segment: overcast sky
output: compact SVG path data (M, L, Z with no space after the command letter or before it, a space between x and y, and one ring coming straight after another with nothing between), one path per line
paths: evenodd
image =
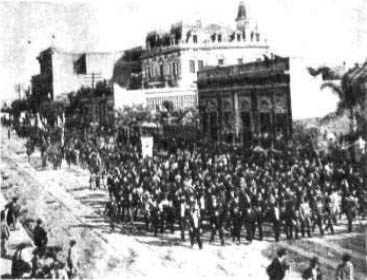
M0 2L0 86L2 98L14 94L14 84L18 82L28 82L32 74L38 74L39 68L36 57L40 50L50 46L54 35L54 46L71 51L108 51L121 50L143 44L146 33L154 29L168 29L172 23L182 20L194 20L200 18L204 24L217 23L234 26L239 0L133 0L73 1L48 1L40 2L30 1L22 2L18 1ZM322 63L338 64L344 61L351 62L364 61L367 56L367 0L244 0L248 16L257 21L260 31L266 36L273 52L283 55L301 57Z

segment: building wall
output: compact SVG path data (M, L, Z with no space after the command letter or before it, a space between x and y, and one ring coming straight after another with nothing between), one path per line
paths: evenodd
M64 93L69 93L75 91L80 88L81 84L81 79L74 71L74 62L76 59L76 57L72 55L59 53L55 52L52 57L53 83L53 98L56 99Z
M270 147L271 143L276 143L291 138L292 130L292 114L289 78L289 59L283 59L276 62L270 63L263 61L255 63L225 67L199 72L198 88L199 102L199 107L202 123L202 131L205 139L219 142L238 143L248 146L259 143L266 147Z
M177 87L180 85L179 82L181 78L181 66L180 51L178 50L165 54L158 54L153 57L142 59L142 80L143 88L164 87Z
M107 80L111 79L115 63L122 53L123 52L109 53L70 53L59 50L55 48L49 48L40 53L39 60L41 68L41 73L38 79L47 82L48 86L43 86L43 88L38 90L44 91L47 90L43 95L47 96L48 92L52 92L52 97L55 101L62 95L76 91L82 87L90 87L95 86L98 81ZM78 70L78 64L84 58L85 58L84 63L86 65Z
M115 109L121 109L125 106L143 105L149 108L156 108L156 106L160 106L163 102L167 100L172 102L175 109L197 106L197 94L195 89L189 88L173 88L151 89L131 90L127 90L118 86L117 84L114 84L114 99Z
M168 32L154 31L147 34L146 39L146 46L142 54L143 88L173 87L196 87L196 75L199 68L207 66L228 65L239 63L244 63L261 58L268 51L269 47L265 39L259 31L256 23L247 17L246 10L244 3L240 3L236 21L236 27L233 28L216 24L202 25L201 20L194 23L184 22L173 24ZM176 64L178 64L178 70L176 71ZM197 64L200 60L201 65Z
M203 61L204 67L219 66L219 60L223 60L223 66L231 65L239 63L239 59L244 63L254 61L258 59L262 59L265 52L266 52L267 48L266 46L262 47L254 47L250 46L246 47L241 46L236 43L233 44L235 45L226 47L227 46L217 47L217 48L189 49L182 51L181 58L181 78L180 85L186 87L196 87L197 77L197 73L199 69L199 61ZM195 65L195 71L193 74L190 70L190 63Z
M164 101L171 101L175 110L182 108L195 107L197 104L197 97L196 90L192 88L181 88L177 89L173 88L174 89L160 89L146 90L145 93L146 104L148 108L154 108L163 104Z

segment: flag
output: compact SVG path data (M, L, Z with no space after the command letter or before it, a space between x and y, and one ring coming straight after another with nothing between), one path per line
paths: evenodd
M144 159L147 156L152 157L153 155L153 137L151 136L142 136L141 138L142 156Z

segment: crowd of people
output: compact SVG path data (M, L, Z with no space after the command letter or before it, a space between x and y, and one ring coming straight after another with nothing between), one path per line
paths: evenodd
M11 201L5 205L4 209L1 210L1 256L5 258L11 257L12 262L11 269L11 278L17 278L48 279L70 279L76 277L78 272L78 258L75 250L76 241L71 239L67 256L65 258L60 255L61 247L57 246L50 246L48 242L48 234L41 219L36 220L36 225L33 229L33 242L23 242L15 246L13 255L9 256L8 243L12 232L20 230L18 219L21 213L21 207L16 196Z
M203 247L202 235L209 231L210 242L215 242L218 235L220 244L224 245L228 234L238 245L244 236L249 243L255 238L262 240L265 236L265 227L270 227L275 241L279 241L283 235L288 239L310 237L317 232L321 235L334 233L334 228L344 217L347 221L347 231L352 232L356 220L366 217L366 174L363 160L357 165L348 150L343 149L335 142L330 148L331 152L316 150L311 141L296 144L281 151L270 149L265 150L256 144L248 149L238 147L194 142L181 142L155 143L154 156L142 158L139 138L119 134L115 137L104 133L89 134L77 133L66 133L63 145L59 145L56 153L59 164L64 157L68 165L76 164L90 171L90 189L104 188L108 190L110 200L106 203L105 214L109 217L111 230L115 230L116 224L127 223L138 226L137 221L144 221L146 231L152 231L155 236L168 230L172 232L179 229L182 242L186 240L188 234L192 247L196 242L200 249ZM56 254L44 249L47 244L47 235L39 220L35 230L35 244L37 248L34 255L31 274L39 273L37 277L65 278L76 274L72 263L64 263L57 260ZM7 217L2 215L2 222L11 225L15 224L19 210L16 199L7 206ZM44 167L49 163L51 140L44 136L38 141ZM303 279L320 279L322 278L308 278L308 274L317 275L318 259L313 259ZM26 147L30 154L34 151L35 143L29 137ZM271 276L271 268L268 272L270 279L284 279ZM69 248L76 246L73 240ZM6 240L2 238L2 248ZM348 264L347 255L344 262ZM52 265L48 265L50 258Z
M218 234L221 244L225 244L225 232L229 232L234 242L240 243L245 228L245 238L250 242L255 238L262 240L264 236L264 225L271 225L274 238L278 242L283 232L287 239L310 237L318 230L319 234L334 233L334 227L342 217L346 217L348 231L353 231L353 221L366 215L366 181L362 166L354 164L352 158L346 150L339 149L334 144L332 153L317 152L310 141L291 149L281 151L273 150L265 150L258 146L245 150L229 146L205 145L198 143L167 143L164 150L156 149L153 158L141 158L140 153L139 141L118 136L115 145L107 145L108 141L100 142L97 137L86 140L74 135L67 138L64 152L69 164L78 163L90 170L90 188L107 188L111 197L104 212L110 217L112 230L117 222L133 223L140 219L144 221L146 230L150 230L156 235L166 230L175 231L177 224L183 241L188 230L192 246L195 242L202 248L201 234L209 229L211 243Z

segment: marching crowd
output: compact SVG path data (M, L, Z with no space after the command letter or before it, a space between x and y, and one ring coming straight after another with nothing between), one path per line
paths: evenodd
M344 214L347 221L348 232L353 230L353 220L366 214L366 202L365 175L362 168L352 164L352 160L345 151L338 150L336 145L332 154L315 151L311 143L304 143L295 150L289 150L281 152L273 150L266 151L258 147L244 152L235 147L216 147L191 143L167 148L169 152L156 151L152 158L142 158L139 154L139 143L123 139L114 146L101 145L96 141L84 142L77 138L70 137L66 143L65 153L70 159L79 157L81 164L89 167L91 188L107 188L111 197L104 212L110 217L112 230L117 222L133 222L139 219L144 219L147 230L151 230L154 234L162 233L167 229L173 232L177 224L183 241L188 230L192 245L197 242L202 249L201 235L207 228L210 232L210 241L214 242L216 235L219 235L220 243L225 244L224 232L229 232L234 242L240 243L244 227L246 239L251 242L255 237L262 241L264 234L264 225L271 225L275 241L279 241L283 232L288 239L312 236L317 229L322 236L326 233L334 234L334 227Z
M353 163L353 158L347 150L340 149L337 143L332 144L332 152L318 152L309 140L281 152L273 149L265 150L258 145L245 150L235 147L211 145L196 143L165 143L165 149L156 148L153 157L142 158L139 138L129 140L120 135L112 146L107 139L103 143L93 136L86 137L79 133L66 135L64 145L59 148L57 158L65 158L68 165L77 164L90 170L90 188L104 188L108 190L110 199L106 204L105 213L109 218L112 231L117 223L127 223L137 225L136 221L143 220L147 231L152 231L155 236L168 230L172 232L178 229L184 242L188 234L192 247L196 242L201 250L203 246L202 234L209 232L210 242L215 242L218 235L221 246L225 244L225 238L230 235L233 242L240 243L243 236L249 243L255 238L262 240L270 227L275 241L279 241L283 233L287 239L310 237L317 232L321 235L334 233L334 227L344 216L347 221L347 229L351 233L355 221L366 216L367 205L365 165ZM31 276L67 279L77 274L74 253L75 241L70 242L67 264L58 260L55 252L47 250L47 233L42 227L40 219L34 231L36 249L30 270ZM267 270L270 279L283 279L288 267L283 260L285 252L282 249ZM2 224L16 224L16 217L20 214L16 199L7 205L7 213L6 220L2 211ZM308 269L304 273L303 279L321 279L317 258L313 258ZM337 273L342 274L351 270L350 256L345 255ZM47 165L48 148L47 141L41 141L41 150L43 165ZM27 140L27 149L34 150L31 144ZM341 277L337 279L350 279Z

